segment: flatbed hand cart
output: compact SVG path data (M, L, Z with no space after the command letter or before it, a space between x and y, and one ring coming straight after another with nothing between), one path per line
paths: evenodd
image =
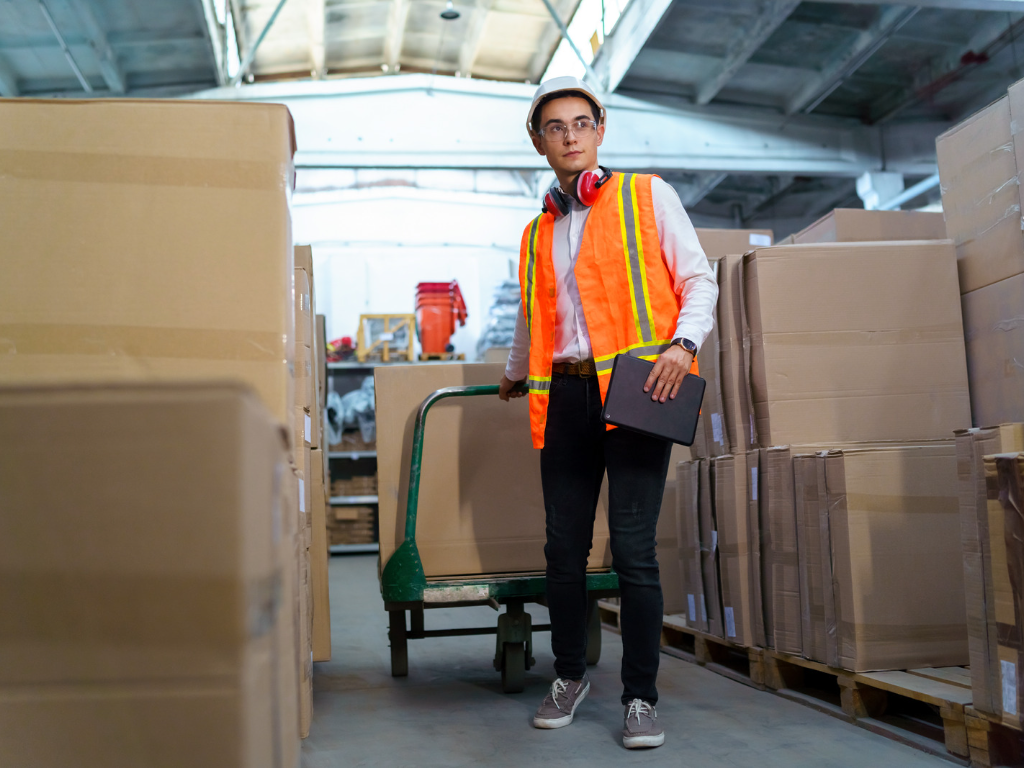
M479 576L462 578L426 579L416 542L416 525L425 421L429 409L440 400L451 397L498 395L498 385L447 387L436 391L421 404L415 421L406 514L405 540L392 555L381 572L381 591L389 616L392 676L399 677L408 675L408 639L496 634L495 669L501 672L502 688L505 693L523 692L526 673L535 663L532 653L532 632L550 630L550 625L532 625L531 615L523 609L527 602L545 604L545 576L538 574ZM489 605L497 611L505 604L506 612L499 615L496 627L424 630L424 609ZM594 665L599 661L601 650L600 616L596 606L597 599L618 596L618 577L613 571L586 574L589 599L587 662Z

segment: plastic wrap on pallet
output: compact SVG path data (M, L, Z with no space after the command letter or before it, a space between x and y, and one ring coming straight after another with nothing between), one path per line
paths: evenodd
M513 339L516 320L520 304L520 287L517 281L511 280L505 280L496 288L485 326L477 345L478 357L482 359L485 351L490 348L497 347L511 347Z

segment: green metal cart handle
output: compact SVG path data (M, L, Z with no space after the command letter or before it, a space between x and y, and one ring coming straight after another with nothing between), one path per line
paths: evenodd
M414 428L406 511L405 539L386 564L381 575L382 593L386 602L413 602L421 600L426 582L415 538L426 414L434 404L445 398L486 395L496 396L499 391L499 385L475 385L443 388L434 392L424 400L418 411ZM528 392L524 383L518 383L512 391Z

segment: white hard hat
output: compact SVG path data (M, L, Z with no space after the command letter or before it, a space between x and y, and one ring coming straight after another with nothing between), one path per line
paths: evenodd
M603 123L606 115L603 105L593 90L582 79L572 76L562 76L549 79L541 83L536 92L527 117L527 130L532 136L533 132L532 125L534 114L540 102L553 93L565 91L575 91L584 93L594 101L599 110L599 123Z

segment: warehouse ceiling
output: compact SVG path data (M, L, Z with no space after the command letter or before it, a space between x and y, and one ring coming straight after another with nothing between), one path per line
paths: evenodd
M0 96L174 96L226 84L427 72L480 79L537 82L548 69L562 36L544 0L451 0L458 19L442 20L448 0L3 0L0 4ZM598 82L609 91L670 105L743 107L752 113L779 116L810 114L883 126L923 121L954 122L994 99L1024 74L1024 3L1019 0L922 0L921 5L887 5L867 0L854 3L783 0L629 0L615 26L576 39ZM853 179L675 172L670 175L697 221L760 224L769 215L789 220L807 219L824 206L858 204ZM550 0L561 19L570 23L578 7L602 0ZM935 190L913 203L924 204L938 196Z

